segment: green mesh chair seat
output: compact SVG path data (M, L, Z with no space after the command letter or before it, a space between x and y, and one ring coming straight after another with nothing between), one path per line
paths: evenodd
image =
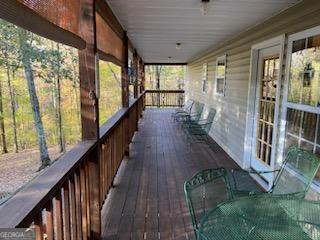
M223 203L213 210L212 210L203 217L198 231L199 239L208 240L254 240L258 239L269 240L303 240L320 239L320 203L317 201L310 201L294 197L290 195L276 195L264 194L240 198Z
M318 157L312 153L308 151L301 149L297 147L291 147L288 151L282 165L280 169L272 172L278 172L274 181L271 190L268 192L276 195L293 194L297 197L304 198L314 178L318 171L320 165L320 161ZM232 187L234 195L239 196L254 194L257 192L251 189L248 189L241 187L241 182L240 178L244 175L253 174L257 174L262 175L271 172L262 172L237 170L232 172L232 181L233 179Z
M192 223L196 236L199 225L202 218L208 211L214 208L219 204L224 201L228 200L232 198L232 192L231 192L228 178L226 169L225 170L223 167L215 169L207 169L200 172L194 175L191 179L187 180L184 184L184 190L187 204L190 212Z

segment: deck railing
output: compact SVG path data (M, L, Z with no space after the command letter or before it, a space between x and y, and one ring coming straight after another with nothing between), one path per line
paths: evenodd
M129 151L129 145L134 134L137 129L139 120L142 115L144 104L144 93L130 103L129 108L122 109L119 111L101 127L99 139L82 142L64 155L31 183L1 206L0 211L0 228L28 227L33 226L36 232L36 239L46 239L50 240L55 239L100 239L101 233L101 209L109 190L112 186L113 180L122 160Z
M184 90L148 90L146 91L145 102L145 106L150 107L180 107L183 105L184 101Z

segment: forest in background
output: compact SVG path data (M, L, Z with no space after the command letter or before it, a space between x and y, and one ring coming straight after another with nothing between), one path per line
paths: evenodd
M186 69L185 66L153 65L149 65L145 66L145 75L146 89L155 90L153 89L170 90L180 90L184 89L184 83L185 73Z
M39 149L40 169L48 165L55 159L51 159L49 149L58 147L60 153L64 153L68 147L73 146L81 140L80 92L78 54L78 50L41 37L0 19L0 140L1 154L12 153L22 153L27 150ZM121 107L120 67L110 63L100 61L99 73L100 77L100 126Z
M101 61L100 59L99 64L99 80L100 84L99 89L100 89L99 96L99 122L100 126L106 122L110 117L120 109L122 105L121 92L121 67L109 62Z

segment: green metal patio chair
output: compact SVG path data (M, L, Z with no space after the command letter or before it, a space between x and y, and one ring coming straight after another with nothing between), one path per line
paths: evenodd
M175 112L171 115L175 121L176 119L179 115L184 114L190 115L191 113L192 108L194 103L194 100L190 99L189 99L182 108L175 109Z
M191 179L187 180L184 184L184 191L191 218L194 231L197 238L198 238L198 230L202 217L210 210L214 208L219 204L227 200L232 199L232 191L231 191L227 172L225 168L221 167L214 169L207 169L199 172L194 175Z
M188 137L194 137L198 140L205 140L207 143L210 139L208 138L211 127L216 114L216 110L214 108L210 108L208 114L203 118L199 119L196 121L190 120L192 121L186 121L182 126Z
M301 149L295 146L289 148L284 161L280 169L273 171L269 171L259 172L251 170L248 171L244 170L232 170L232 188L234 196L240 196L257 194L258 193L252 190L239 187L242 183L238 181L243 177L243 174L247 175L250 174L256 174L260 175L277 172L276 176L270 191L268 193L280 195L284 195L291 194L297 196L295 197L304 198L306 194L309 189L311 184L317 173L320 165L320 160L317 156L310 152L306 150Z
M180 113L176 114L176 116L175 120L182 123L192 121L196 121L200 119L204 106L204 104L196 101L195 100L189 113Z

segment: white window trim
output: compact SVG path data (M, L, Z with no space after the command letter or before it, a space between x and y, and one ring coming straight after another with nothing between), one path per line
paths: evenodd
M293 41L314 36L320 34L320 26L318 26L288 36L287 52L285 80L284 81L284 89L282 102L281 115L281 121L280 128L281 130L279 134L279 143L278 148L279 150L277 156L277 162L282 162L284 157L286 124L287 108L292 108L313 113L320 114L320 108L301 104L291 103L287 101L288 91L288 86L290 74L292 49ZM314 182L310 185L312 189L320 193L320 184Z
M218 57L217 57L216 61L215 78L215 82L214 91L215 95L220 96L225 96L226 86L226 76L227 60L227 56L225 53L225 55ZM224 61L225 63L225 68L224 77L218 76L217 74L217 70L218 62L220 61ZM217 83L218 79L220 79L223 78L223 92L221 93L217 92Z

